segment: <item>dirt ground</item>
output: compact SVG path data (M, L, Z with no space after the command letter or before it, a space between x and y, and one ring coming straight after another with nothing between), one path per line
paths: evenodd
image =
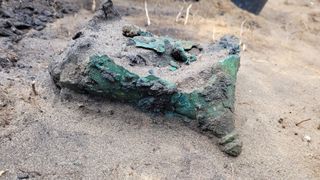
M193 4L188 24L183 26L183 17L175 23L176 16L183 5L184 9L190 4L180 1L166 0L162 1L150 0L148 4L151 25L147 29L160 35L166 35L205 42L212 41L227 33L241 36L243 44L241 67L238 75L235 118L238 131L244 143L242 154L236 158L228 157L221 152L215 144L216 139L211 139L189 128L182 122L167 118L144 113L131 106L76 94L66 91L60 92L54 85L49 75L47 68L51 61L66 47L72 36L82 28L94 14L86 10L81 10L73 15L68 15L50 24L42 31L31 30L16 44L11 45L4 37L0 39L2 52L12 47L18 58L14 65L0 67L0 179L196 179L320 179L320 63L318 56L320 49L320 1L300 0L270 0L260 15L256 16L240 10L227 1L216 1L204 0ZM144 27L146 22L143 1L114 0L124 19ZM31 89L34 80L37 96ZM306 140L306 136L311 138L310 142ZM303 120L308 121L296 125Z

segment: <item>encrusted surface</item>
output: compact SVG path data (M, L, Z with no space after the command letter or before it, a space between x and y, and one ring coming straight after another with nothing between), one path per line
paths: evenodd
M57 85L62 88L68 88L80 92L105 97L123 102L130 103L145 111L160 113L167 113L185 116L197 124L201 130L223 139L231 139L219 144L222 150L230 155L235 156L240 155L242 144L237 136L228 137L235 133L233 116L236 78L237 72L240 64L239 49L237 38L230 36L226 36L216 43L203 46L204 48L197 44L190 41L184 41L166 37L160 37L134 26L123 25L123 20L116 20L107 23L101 22L95 22L82 32L83 36L75 40L65 52L61 55L61 59L51 65L50 72ZM106 30L97 32L97 29Z

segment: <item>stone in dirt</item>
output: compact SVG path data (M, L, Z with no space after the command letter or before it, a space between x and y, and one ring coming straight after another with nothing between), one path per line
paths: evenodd
M234 36L226 36L217 42L201 46L190 41L182 41L167 37L157 36L138 27L125 25L127 22L121 19L113 7L107 6L112 9L105 15L103 8L94 19L89 23L88 27L82 30L82 35L72 41L70 45L50 66L49 72L57 86L61 88L67 88L79 92L108 98L131 104L138 107L144 111L156 113L168 113L186 117L202 131L210 136L214 135L220 139L219 144L221 150L232 156L238 156L241 152L242 144L236 132L234 124L234 115L235 89L237 74L240 64L239 43ZM131 64L134 58L143 59L143 65L137 66ZM232 41L224 42L230 38ZM176 68L172 72L172 67Z
M16 64L18 60L18 55L13 52L13 49L8 49L0 51L0 73L2 70L6 70L12 67L16 66Z

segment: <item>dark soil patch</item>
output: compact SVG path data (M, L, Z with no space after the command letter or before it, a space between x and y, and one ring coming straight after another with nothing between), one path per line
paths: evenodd
M64 17L65 14L71 14L77 12L79 9L79 5L75 4L77 3L66 2L62 0L25 0L21 3L18 1L4 1L0 9L0 37L8 37L15 42L19 41L26 32L31 29L34 29L39 31L45 28L47 23L52 23L55 19Z

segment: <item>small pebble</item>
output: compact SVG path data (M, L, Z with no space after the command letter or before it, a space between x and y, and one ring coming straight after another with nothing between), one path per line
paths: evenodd
M111 110L109 111L110 115L114 115L115 111L114 113L114 110Z
M285 119L281 118L278 120L278 123L282 124L284 120Z
M303 138L303 140L309 143L311 142L311 137L307 135L306 134Z
M28 174L19 174L17 177L17 179L21 180L24 179L29 179L30 178Z
M155 73L154 69L151 69L148 71L150 75L155 75Z

